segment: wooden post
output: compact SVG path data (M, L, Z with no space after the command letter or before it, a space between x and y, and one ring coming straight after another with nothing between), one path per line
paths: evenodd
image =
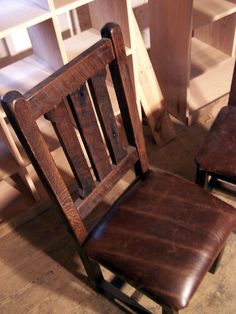
M137 81L140 99L139 100L142 107L147 118L147 122L151 129L153 137L158 146L163 146L171 140L176 136L173 125L168 114L163 101L163 96L154 71L140 31L135 17L132 10L129 17L132 23L132 27L131 32L133 35L134 45L134 49L133 53L134 57L134 71L137 71Z

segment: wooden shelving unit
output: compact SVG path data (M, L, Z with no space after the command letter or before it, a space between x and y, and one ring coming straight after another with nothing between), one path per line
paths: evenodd
M149 8L151 47L151 59L161 87L166 103L170 112L184 122L190 124L197 121L203 109L207 113L207 105L229 92L235 58L235 48L236 6L235 1L225 0L184 0L180 3L175 1L167 0L149 0Z
M20 27L24 27L25 28L42 22L46 20L51 17L51 14L48 7L45 5L43 8L40 4L40 0L38 6L36 2L30 1L6 0L1 0L0 23L0 34L1 38L2 38L8 35L12 32Z
M79 7L89 3L95 0L77 0L73 1L63 0L49 0L49 3L52 5L50 6L55 8L57 14L60 14Z
M152 131L158 144L166 142L174 136L172 127L168 128L160 128L161 115L164 110L162 102L162 97L156 79L152 82L154 89L152 93L148 98L157 112L156 117L160 117L158 126L161 131L157 136L156 122L152 115L152 109L148 108L148 102L144 95L149 90L144 90L140 95L140 86L139 79L144 71L148 70L150 74L148 80L152 80L155 74L150 72L151 64L144 62L138 73L136 63L138 59L136 53L137 45L136 41L137 29L133 32L132 0L8 0L2 0L1 4L0 19L0 40L7 42L8 37L16 31L26 30L32 47L22 59L13 58L10 50L6 63L0 70L0 96L11 90L17 90L24 94L63 65L85 50L100 38L100 30L106 23L111 21L119 24L122 30L131 74L136 93L137 104L141 106L141 100L148 110L148 120L150 115ZM18 172L26 185L32 192L35 198L39 199L36 190L27 170L28 161L22 157L22 150L14 135L9 129L4 114L0 110L0 164L7 164L0 171L0 181ZM70 35L65 37L61 25L61 15L66 15L74 23L69 31ZM89 14L86 25L80 25L80 18L84 17L84 13ZM110 96L114 98L114 93L108 80L108 88ZM169 119L165 114L163 118L163 124L169 124ZM114 110L117 114L118 106L114 106ZM163 129L166 136L160 136ZM59 147L52 147L52 152Z
M197 29L198 27L203 26L223 18L235 13L235 6L233 2L234 1L216 0L197 0L193 1L193 26L192 24L193 29Z
M31 55L5 67L0 70L0 79L1 83L0 88L0 94L3 95L7 91L14 89L19 90L23 93L25 92L44 79L53 73L53 70L41 59L35 55ZM11 79L14 77L14 80Z
M123 32L128 55L132 55L132 51L130 39L130 28L128 20L128 6L132 6L130 1L88 0L39 0L41 1L31 0L19 1L13 0L1 2L2 8L0 15L0 40L11 34L14 30L22 28L27 30L32 46L32 54L29 56L0 69L0 77L1 81L0 92L1 95L10 89L18 89L23 93L31 88L64 64L86 49L100 38L100 28L107 22L112 21L120 24ZM71 14L73 10L77 10L84 5L88 5L91 23L89 28L81 32L75 31L75 35L63 40L59 22L60 15L64 13Z

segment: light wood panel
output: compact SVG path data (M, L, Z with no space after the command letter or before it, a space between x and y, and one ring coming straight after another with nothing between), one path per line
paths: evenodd
M39 6L28 1L22 2L24 1L10 0L1 0L0 21L0 38L3 38L10 34L10 33L15 30L20 28L18 27L25 28L41 22L51 17L51 13Z
M70 0L53 0L54 5L56 10L56 13L59 14L63 13L76 8L80 6L84 5L93 1L95 0L74 0L76 1Z
M190 40L191 36L192 10L192 0L175 1L171 0L149 0L150 29L151 45L151 60L165 100L169 110L173 115L177 116L183 121L185 121L186 113L186 103L187 89L190 73Z
M46 64L38 56L32 55L16 62L5 67L0 70L0 79L1 83L0 88L0 95L2 95L8 91L13 89L18 90L23 93L30 89L52 73L52 69Z
M91 28L89 29L84 31L76 35L65 40L64 43L67 56L69 61L73 59L73 58L77 56L84 51L89 47L98 41L101 37L100 33L97 29Z
M1 137L5 136L4 135L3 132L0 127L0 165L1 163L0 170L0 181L3 180L8 177L15 173L19 170L21 166L17 164L16 160L15 159L4 142Z
M236 18L236 14L230 14L230 15L223 18L214 22L201 27L196 29L194 32L194 36L203 41L224 52L230 56L235 56L235 38Z
M163 104L164 100L157 80L147 51L135 17L133 12L131 12L132 18L132 33L134 37L134 53L135 63L138 80L137 81L141 104L147 118L147 121L150 127L151 131L156 143L160 146L162 146L174 138L175 134L172 123L171 123L165 107Z
M77 56L91 46L97 42L101 37L100 31L94 28L90 28L74 36L69 38L64 41L65 48L68 60L69 61L76 57ZM126 54L128 55L132 54L132 49L127 47L126 48Z
M57 36L57 33L55 33L54 27L52 19L43 22L35 25L29 28L28 31L31 41L34 53L42 59L46 63L47 63L50 68L55 71L56 70L63 66L63 58L61 54L59 42L60 40L62 45L62 39L61 35Z
M236 12L236 7L231 1L223 0L194 0L193 3L193 29L220 19L231 14Z
M188 93L188 100L189 114L196 110L198 110L208 104L209 104L215 100L228 93L230 89L231 81L233 72L234 62L235 62L234 58L229 58L223 61L218 65L207 71L201 75L191 80Z
M0 161L1 165L0 170L0 181L5 179L12 175L17 174L21 181L21 185L25 186L33 195L36 201L39 201L39 196L36 190L35 186L26 169L25 170L25 165L20 153L7 126L5 121L0 112Z
M204 73L209 70L213 67L217 67L220 63L225 61L229 59L229 55L226 54L208 44L205 43L201 41L196 38L192 38L191 43L191 79L192 79Z
M232 76L232 61L231 57L235 55L236 39L235 35L236 19L236 8L235 1L217 0L170 1L154 0L149 0L149 8L151 35L151 58L164 96L165 102L170 112L182 121L187 123L194 110L198 110L228 92ZM223 79L228 81L222 83Z
M124 40L126 46L130 48L131 47L129 31L129 26L128 21L129 19L127 11L127 0L118 0L114 1L108 0L100 0L98 1L94 1L89 4L89 8L91 19L92 27L99 30L107 23L112 21L120 25L122 32Z

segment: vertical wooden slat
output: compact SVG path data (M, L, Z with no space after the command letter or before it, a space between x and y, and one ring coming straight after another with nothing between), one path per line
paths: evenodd
M124 44L120 27L116 24L108 23L102 30L102 37L111 38L115 54L116 60L110 64L110 69L112 76L113 83L115 88L124 125L126 132L127 137L130 145L138 147L137 148L140 160L140 164L141 168L136 167L136 171L140 174L147 172L149 168L144 138L142 130L142 126L140 121L134 93L132 86L131 80L126 59L125 47Z
M110 100L106 85L106 73L105 69L98 73L94 76L88 81L93 99L101 125L107 145L111 156L112 161L116 164L122 160L126 154L126 151L123 149L119 135L117 126Z
M77 126L79 130L85 146L96 177L98 180L102 180L112 169L100 131L97 122L95 115L86 85L82 85L79 89L72 93L68 99L69 104Z
M92 176L85 158L80 144L72 123L72 121L65 106L65 102L61 102L57 107L48 112L46 116L51 122L58 137L68 161L70 165L76 180L79 186L83 191L81 196L86 196L92 191L95 186Z

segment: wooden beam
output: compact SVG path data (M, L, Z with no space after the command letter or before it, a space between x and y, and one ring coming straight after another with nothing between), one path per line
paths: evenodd
M132 30L134 37L134 46L133 53L134 57L135 69L137 72L137 81L140 101L145 114L147 118L148 124L151 129L153 137L158 146L162 146L166 144L176 136L173 125L168 114L163 101L163 96L153 68L147 51L140 31L135 17L132 10L130 14L130 19L132 22Z

